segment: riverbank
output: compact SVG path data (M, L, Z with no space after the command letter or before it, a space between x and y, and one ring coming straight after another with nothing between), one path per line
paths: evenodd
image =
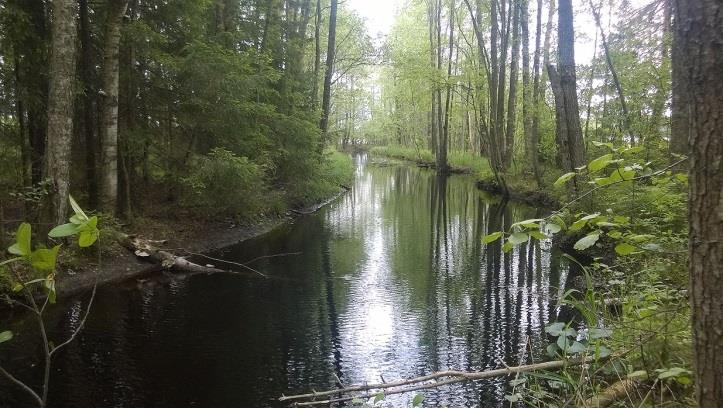
M500 195L504 192L495 179L489 163L485 158L466 152L450 152L448 157L450 173L469 175L475 178L477 187L486 192ZM563 197L542 189L535 188L535 183L531 174L511 174L506 177L509 198L533 206L540 206L548 208L560 207ZM436 162L433 154L427 149L419 149L403 146L392 145L390 146L375 146L370 149L370 154L411 162L418 166L432 169L436 168ZM557 177L549 177L550 179L546 184L551 185Z

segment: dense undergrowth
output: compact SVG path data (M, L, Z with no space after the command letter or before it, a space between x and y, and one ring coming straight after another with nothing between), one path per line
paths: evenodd
M197 214L209 216L220 215L248 219L260 214L269 215L281 214L290 208L307 206L322 201L340 190L341 186L350 184L353 174L353 165L350 155L331 149L326 150L319 162L312 162L301 173L304 177L297 176L289 183L277 183L273 181L273 169L255 163L244 157L240 157L225 149L215 148L208 155L196 157L188 175L180 179L181 204Z

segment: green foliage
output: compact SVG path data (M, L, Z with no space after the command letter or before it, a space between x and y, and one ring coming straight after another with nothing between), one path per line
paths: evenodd
M183 179L184 189L184 202L190 206L209 213L242 216L253 214L259 209L261 197L267 188L262 172L259 166L251 162L245 157L240 157L228 150L220 148L214 148L208 155L197 158L191 168L190 175Z
M97 216L88 217L82 209L70 195L69 201L75 214L70 219L70 223L59 225L52 229L48 234L48 237L55 238L65 237L78 234L78 243L79 247L84 248L91 246L95 243L99 236L99 231L97 227L98 220Z
M349 186L353 179L354 169L352 158L347 154L330 149L324 152L324 154L319 167L315 167L310 170L303 179L293 184L287 185L287 192L290 204L294 206L305 206L317 203L331 196L340 190L341 186Z
M492 173L489 163L486 158L468 152L458 151L450 151L448 157L448 161L450 168L454 171L472 174L481 179L490 177ZM411 161L430 166L435 165L436 160L432 152L428 149L403 146L399 145L388 145L386 146L376 146L371 149L371 153L376 155Z

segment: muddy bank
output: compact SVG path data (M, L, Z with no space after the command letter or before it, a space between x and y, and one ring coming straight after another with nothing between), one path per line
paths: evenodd
M528 204L536 207L553 208L557 208L561 207L560 202L556 199L543 191L537 190L519 190L512 187L508 186L508 195L510 199ZM503 195L504 193L503 189L493 180L478 180L476 184L477 188L493 194Z
M314 212L336 200L348 190L342 189L338 194L323 202L300 209L289 211L285 216L261 218L252 223L241 224L231 221L155 219L151 220L131 229L129 233L160 241L159 245L171 252L177 252L180 256L186 252L205 253L264 235L276 228L294 221L297 218ZM89 256L72 260L81 266L64 265L59 270L56 287L59 296L69 296L91 290L97 278L99 286L142 278L161 271L163 267L141 260L115 242L105 244L99 265L96 257Z

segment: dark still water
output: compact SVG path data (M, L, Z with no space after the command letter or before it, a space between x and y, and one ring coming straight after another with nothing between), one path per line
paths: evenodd
M539 210L489 198L476 189L472 180L464 177L437 178L433 172L407 166L376 166L357 156L357 178L351 191L323 210L267 235L218 252L214 256L242 262L266 255L301 252L297 255L259 259L251 265L269 275L269 279L222 275L182 276L104 288L98 292L97 302L81 336L54 360L50 398L50 407L287 407L275 400L279 395L334 387L336 375L346 384L413 377L444 369L480 370L542 359L547 344L543 326L558 317L557 300L569 270L548 242L524 244L503 255L499 243L483 246L481 238L516 221L542 215ZM425 406L501 407L509 379L502 378L426 391ZM38 379L38 348L32 323L19 321L9 328L22 333L0 348L0 361L26 379ZM54 338L63 338L80 319L82 298L59 304L49 326ZM31 406L12 385L0 379L0 406ZM413 395L388 397L385 407L408 406Z

